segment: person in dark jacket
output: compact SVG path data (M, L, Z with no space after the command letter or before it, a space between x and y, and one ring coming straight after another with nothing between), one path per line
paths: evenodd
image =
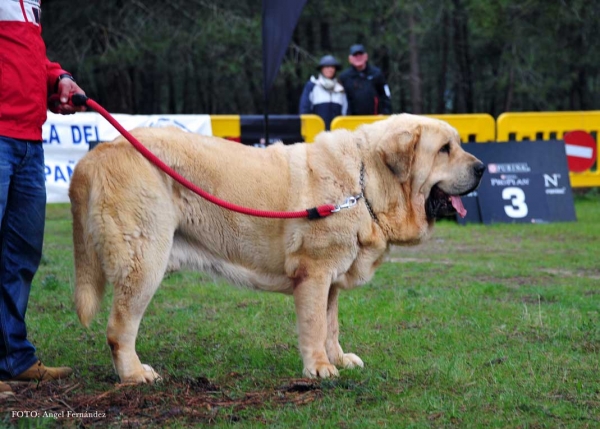
M300 100L299 109L299 114L315 114L321 117L325 123L326 130L329 130L332 121L335 117L346 115L347 109L347 99L342 86L337 80L335 76L341 65L336 58L330 55L322 57L317 67L319 71L318 77L311 76L310 80L306 83Z
M351 66L342 72L339 79L345 90L348 100L348 115L377 115L379 114L388 115L392 113L392 108L390 96L390 91L385 79L380 69L368 63L368 55L363 45L359 44L351 45L348 59Z

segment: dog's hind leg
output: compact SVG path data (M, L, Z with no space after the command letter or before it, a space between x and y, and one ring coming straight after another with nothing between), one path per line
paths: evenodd
M72 178L71 186L69 192L73 222L73 232L75 275L75 302L78 316L83 325L88 327L99 308L105 289L106 279L98 255L94 246L94 238L86 226L89 225L89 199L90 177L81 170L76 168Z
M107 329L107 341L111 350L114 367L120 378L121 382L142 383L157 381L161 377L148 365L142 364L135 350L136 339L141 320L149 303L160 284L167 266L173 235L172 229L164 227L159 231L154 231L152 238L136 237L133 254L128 255L131 264L127 273L121 278L115 280L113 303Z

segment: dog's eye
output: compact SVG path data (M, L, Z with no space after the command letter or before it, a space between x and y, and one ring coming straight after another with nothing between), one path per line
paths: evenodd
M449 154L450 152L450 143L447 143L441 148L439 152Z

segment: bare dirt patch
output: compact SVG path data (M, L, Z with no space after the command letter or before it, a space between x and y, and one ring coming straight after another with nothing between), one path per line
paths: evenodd
M539 271L553 275L563 277L574 277L587 278L596 280L600 280L600 274L593 272L586 272L588 271L580 272L575 272L567 270L561 269L553 269L547 268L549 269L542 269Z
M267 390L239 393L232 393L214 384L204 377L164 381L154 386L119 384L102 393L86 393L86 386L76 382L63 382L12 384L15 396L0 402L0 411L9 416L12 424L19 425L19 420L28 418L21 415L13 416L13 411L27 411L35 414L35 419L47 419L49 424L55 421L57 426L82 428L101 427L147 427L152 425L163 427L176 422L190 424L211 423L217 420L228 420L234 422L243 420L240 414L245 409L287 404L300 405L311 403L323 396L319 382L307 379L288 380L284 385Z

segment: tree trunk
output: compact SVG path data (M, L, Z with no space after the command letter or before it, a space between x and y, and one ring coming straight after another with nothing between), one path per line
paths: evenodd
M514 63L516 60L516 47L513 42L512 49L512 53L513 53L510 66L509 76L509 80L506 92L506 97L503 112L507 112L511 111L514 89L514 80L515 68Z
M442 13L441 37L440 44L441 48L439 68L438 79L437 77L438 94L437 105L435 111L438 113L446 113L446 89L447 85L446 78L448 71L448 65L449 47L448 38L450 33L448 28L450 27L448 10L445 7Z
M167 114L175 114L179 113L177 106L177 87L175 81L176 77L172 71L168 71L168 105Z
M192 106L193 102L192 97L192 93L194 92L192 82L193 76L191 72L190 58L187 56L183 69L183 88L182 113L187 114L193 113L194 111Z
M423 111L423 106L419 58L419 49L416 32L415 11L411 10L408 17L409 29L409 42L410 64L410 82L411 102L412 114L421 114Z
M458 84L458 88L460 92L457 99L461 102L459 106L455 106L456 113L471 113L474 111L473 106L472 72L471 72L468 39L468 21L466 12L460 0L453 0L454 8L454 41L457 64L459 69Z
M255 114L259 113L263 113L264 109L264 102L263 85L257 85L256 82L262 82L262 80L257 79L252 71L251 60L250 58L246 57L244 67L243 67L247 83L248 83L250 94L253 101L253 106L247 106L247 111L239 113L244 114L255 112Z
M320 30L321 48L324 52L328 53L332 53L332 48L330 28L329 22L324 21L320 23Z
M308 52L313 53L315 52L315 46L316 48L313 23L309 20L306 24L305 28L306 36L306 45L305 45Z
M504 107L504 112L508 112L511 111L514 89L514 68L515 67L511 66L509 74L509 83L508 83L506 99Z

